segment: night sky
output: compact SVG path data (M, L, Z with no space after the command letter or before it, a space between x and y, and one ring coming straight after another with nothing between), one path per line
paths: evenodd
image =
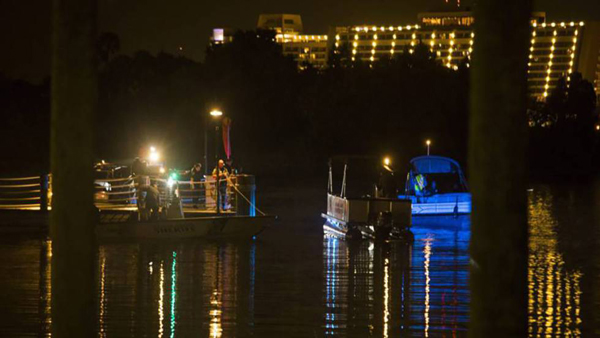
M255 28L259 13L280 13L301 14L305 33L325 34L329 26L352 24L405 24L416 23L418 12L442 8L445 0L303 0L240 0L218 1L194 0L99 0L99 31L113 31L121 37L121 51L127 53L142 49L152 52L165 51L171 53L180 53L197 60L202 60L211 28L216 27L227 27L247 29ZM0 42L3 50L0 54L0 71L9 77L38 82L48 75L50 66L51 0L0 0ZM600 0L537 0L536 10L546 11L549 20L600 20ZM178 51L179 45L184 47L183 53ZM463 8L469 1L463 0Z

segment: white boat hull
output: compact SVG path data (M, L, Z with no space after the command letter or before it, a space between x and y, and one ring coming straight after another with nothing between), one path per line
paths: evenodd
M457 203L416 203L412 204L412 212L413 216L424 215L438 215L461 214L471 214L471 202L459 202Z

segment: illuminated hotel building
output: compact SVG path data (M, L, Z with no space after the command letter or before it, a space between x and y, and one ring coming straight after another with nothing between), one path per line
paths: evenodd
M284 55L292 57L302 69L307 63L319 68L325 67L327 62L328 40L328 35L308 35L302 34L303 30L302 21L300 15L282 14L263 14L259 16L257 29L274 30L276 33L276 41L282 45Z
M390 58L396 53L413 52L416 45L421 43L428 47L442 64L452 69L457 69L460 63L464 61L467 67L474 47L474 19L471 12L438 12L419 14L419 25L391 26L361 25L335 28L334 42L331 47L336 52L340 53L345 49L349 50L352 61L374 62L383 57ZM600 23L568 22L546 22L545 13L535 12L531 20L531 37L528 66L528 86L531 96L541 99L545 98L556 85L559 78L568 76L574 72L581 72L584 78L593 82L598 94L600 87Z
M417 45L421 43L428 47L442 64L451 69L457 69L462 62L468 67L474 45L474 18L471 11L459 12L428 12L418 14L418 24L402 25L364 25L340 26L331 28L328 35L302 35L302 21L300 15L278 14L259 15L258 28L275 30L276 34L276 41L282 45L284 55L292 56L302 69L307 63L319 68L326 68L329 52L337 53L356 62L372 63L382 58L390 58L399 53L412 53ZM566 77L574 72L580 72L584 78L592 82L598 94L600 87L600 22L546 22L545 12L536 12L532 14L528 69L528 86L531 96L541 100L545 98L556 85L559 78Z
M416 46L421 43L427 46L446 67L456 69L463 60L468 60L472 52L474 35L472 29L466 27L428 26L424 27L419 25L393 26L365 26L335 27L335 42L333 46L335 53L344 49L349 51L352 61L374 62L383 57L391 58L398 53L413 53Z
M317 68L323 68L327 65L328 49L328 35L312 35L303 34L303 25L300 15L286 14L260 14L258 21L257 28L264 30L273 30L276 34L276 41L282 45L284 55L291 57L297 62L300 69L304 69L307 63ZM210 40L212 45L217 45L233 41L234 29L214 28Z

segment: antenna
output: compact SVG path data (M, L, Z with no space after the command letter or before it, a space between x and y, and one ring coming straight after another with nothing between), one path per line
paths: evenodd
M346 190L346 177L347 167L347 163L344 164L344 169L342 185L340 197L345 198Z

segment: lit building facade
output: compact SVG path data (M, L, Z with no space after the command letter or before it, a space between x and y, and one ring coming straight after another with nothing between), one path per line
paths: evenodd
M597 91L598 85L598 65L600 46L600 31L597 23L591 23L587 25L583 22L552 22L552 23L533 24L531 35L528 69L528 85L531 95L544 99L556 85L560 77L564 77L568 79L570 74L574 72L581 72L584 78L593 81Z
M474 20L470 12L419 13L420 24L401 26L373 26L369 25L340 27L336 27L330 48L336 53L349 53L351 61L374 62L382 58L389 58L398 53L412 53L416 45L421 43L428 47L442 64L451 69L457 69L462 62L468 67L474 45ZM596 22L546 22L545 13L535 12L531 20L531 37L528 66L528 87L530 95L540 100L548 96L561 77L569 78L570 73L581 72L584 78L593 82L596 92L600 93L600 23Z
M292 57L298 64L301 69L306 67L309 64L317 68L323 68L327 65L328 51L328 35L296 35L291 38L283 39L279 37L277 39L282 45L284 55Z
M210 37L210 43L213 45L217 45L227 43L229 43L233 41L234 30L229 28L216 28L212 30L212 33Z
M399 53L413 53L417 45L421 43L429 48L443 65L451 69L457 69L461 63L468 67L474 46L474 18L471 11L458 12L428 12L418 14L418 24L381 26L382 25L358 25L332 27L327 35L304 35L302 21L300 15L282 14L268 14L260 15L257 28L274 30L276 34L276 41L282 45L284 55L292 57L302 70L308 63L316 68L326 68L329 55L334 52L355 61L371 63L384 58L390 58ZM531 96L541 100L547 97L561 77L568 78L571 73L580 71L585 79L593 81L596 92L600 93L600 22L546 22L546 15L542 12L533 12L531 20L531 37L528 66L528 86ZM225 43L230 41L226 31L222 40Z
M383 57L392 58L395 54L404 52L413 53L416 46L421 43L427 46L446 67L456 69L462 61L468 62L473 49L474 34L472 28L457 26L432 26L408 25L406 26L362 26L336 27L333 47L335 52L342 52L345 48L349 51L352 61L374 62Z
M257 26L258 29L272 30L276 32L276 41L282 45L284 55L292 57L298 64L301 69L306 67L309 64L318 68L326 67L328 51L328 35L307 35L303 34L303 27L300 15L286 14L261 14L259 18Z

